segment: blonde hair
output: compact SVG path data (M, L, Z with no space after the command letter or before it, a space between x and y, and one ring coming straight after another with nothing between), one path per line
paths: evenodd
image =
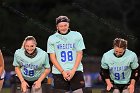
M120 38L116 38L113 43L114 48L116 46L120 48L126 49L127 47L127 40Z
M37 45L36 39L32 36L27 36L24 40L22 44L21 48L24 48L26 41L31 40L32 40L36 43L34 44Z

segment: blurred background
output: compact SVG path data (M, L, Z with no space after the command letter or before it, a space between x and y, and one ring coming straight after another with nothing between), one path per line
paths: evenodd
M84 50L84 57L82 61L84 68L84 72L86 83L86 87L99 88L105 87L104 86L99 75L100 61L103 54L105 52L112 48L112 43L115 38L118 37L124 38L128 40L128 48L136 53L139 58L140 54L140 23L139 25L140 17L140 0L104 0L106 1L100 0L27 0L1 0L0 3L0 47L3 53L5 61L5 68L7 73L5 79L4 88L11 88L10 78L14 73L14 68L12 65L13 59L13 55L16 49L20 48L25 37L29 35L34 36L37 40L39 47L46 51L47 45L47 39L51 34L55 33L56 29L55 18L61 15L69 16L70 20L70 29L80 32L83 36L86 47L86 50Z

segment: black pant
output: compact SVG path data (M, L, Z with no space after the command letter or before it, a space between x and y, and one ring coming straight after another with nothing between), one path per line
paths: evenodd
M60 89L68 91L71 90L73 91L78 89L86 87L85 86L85 82L83 76L83 72L79 71L76 71L74 76L73 77L70 81L65 81L62 74L53 74L54 82L54 88L56 89Z

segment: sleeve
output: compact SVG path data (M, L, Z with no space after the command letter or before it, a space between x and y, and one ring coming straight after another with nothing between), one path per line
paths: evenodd
M77 52L78 51L85 49L85 46L83 38L81 34L79 32L79 35L76 43L75 44Z
M17 52L17 50L14 55L13 67L14 66L20 66L17 60L18 59Z
M48 55L49 54L45 53L45 60L44 67L46 68L50 68L49 59Z
M105 81L105 79L110 79L109 69L103 69L102 66L100 70L100 74L101 76L103 81Z
M135 79L137 82L139 79L139 73L140 75L139 70L139 65L136 69L132 69L131 79Z
M54 53L55 52L55 48L53 43L52 42L50 36L47 43L47 53Z
M102 78L103 81L105 81L105 79L110 79L109 68L107 64L105 59L105 55L104 54L101 60L101 65L100 74Z
M139 67L137 55L134 53L133 57L134 55L132 62L131 61L131 66L132 70L131 79L135 79L137 82L139 79L139 73L140 75L139 71Z
M104 54L101 60L101 67L104 69L109 69L108 64L106 62L105 56Z
M131 63L131 68L134 69L135 69L139 66L138 61L137 55L134 53L132 62Z

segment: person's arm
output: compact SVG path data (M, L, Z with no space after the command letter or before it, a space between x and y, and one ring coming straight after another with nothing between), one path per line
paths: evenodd
M67 77L68 79L68 75L66 71L61 67L56 58L56 57L55 53L50 53L50 57L51 61L56 68L60 71L66 81Z
M100 74L104 82L105 81L107 85L107 89L106 87L107 91L111 91L110 90L113 86L112 82L110 80L109 69L105 69L101 67L101 70Z
M110 79L105 79L107 86L106 90L108 91L112 90L110 89L113 88L113 84L111 83Z
M42 82L50 72L50 68L46 68L45 70L41 75L38 80L38 81Z
M135 85L136 81L138 81L139 77L139 69L138 58L136 54L134 53L133 57L134 55L133 61L130 66L131 66L132 71L130 81L130 85L128 86L129 92L130 93L134 93Z
M46 75L47 77L50 72L50 67L48 54L45 52L45 59L43 65L44 69L45 69L43 73L41 73L41 74L37 81L42 82L46 77Z
M50 55L50 59L53 64L58 70L60 73L61 71L61 75L64 71L65 72L63 68L62 68L58 62L56 57L55 50L54 43L52 42L53 40L50 36L47 43L47 53L51 54Z
M40 88L41 87L41 83L46 77L50 72L50 68L46 68L39 78L38 79L38 80L34 82L34 85L36 89Z
M21 87L23 92L26 92L27 91L27 87L29 87L28 83L25 81L23 77L19 67L15 67L15 72L17 75L21 83Z
M56 57L55 53L50 53L50 57L51 61L56 68L62 73L63 71L63 69L58 62L56 58Z
M72 69L69 73L71 75L66 79L71 80L77 70L77 69L79 66L79 65L81 62L83 55L83 51L81 50L82 51L77 51L77 53L75 63Z
M3 73L4 69L4 61L3 56L1 50L0 51L0 77Z
M135 83L136 82L135 79L131 79L130 84L128 87L129 91L129 93L134 93Z
M135 81L136 83L135 79L131 79L130 85L136 86L135 85Z
M25 81L22 75L19 67L15 67L15 72L17 75L21 83Z
M136 81L140 80L139 79L139 65L136 69L132 69L131 77L131 81L133 79Z
M82 51L78 51L77 54L75 63L72 69L74 71L76 71L78 67L81 62L83 55L83 51L81 50Z
M131 79L130 84L128 87L129 88L129 92L132 93L134 92L135 84L137 80L138 82L139 76L139 65L136 69L132 69Z
M82 35L78 32L76 41L75 45L76 51L76 56L75 63L72 69L72 71L74 71L75 72L79 66L79 65L81 62L83 55L83 51L85 48L85 47Z

